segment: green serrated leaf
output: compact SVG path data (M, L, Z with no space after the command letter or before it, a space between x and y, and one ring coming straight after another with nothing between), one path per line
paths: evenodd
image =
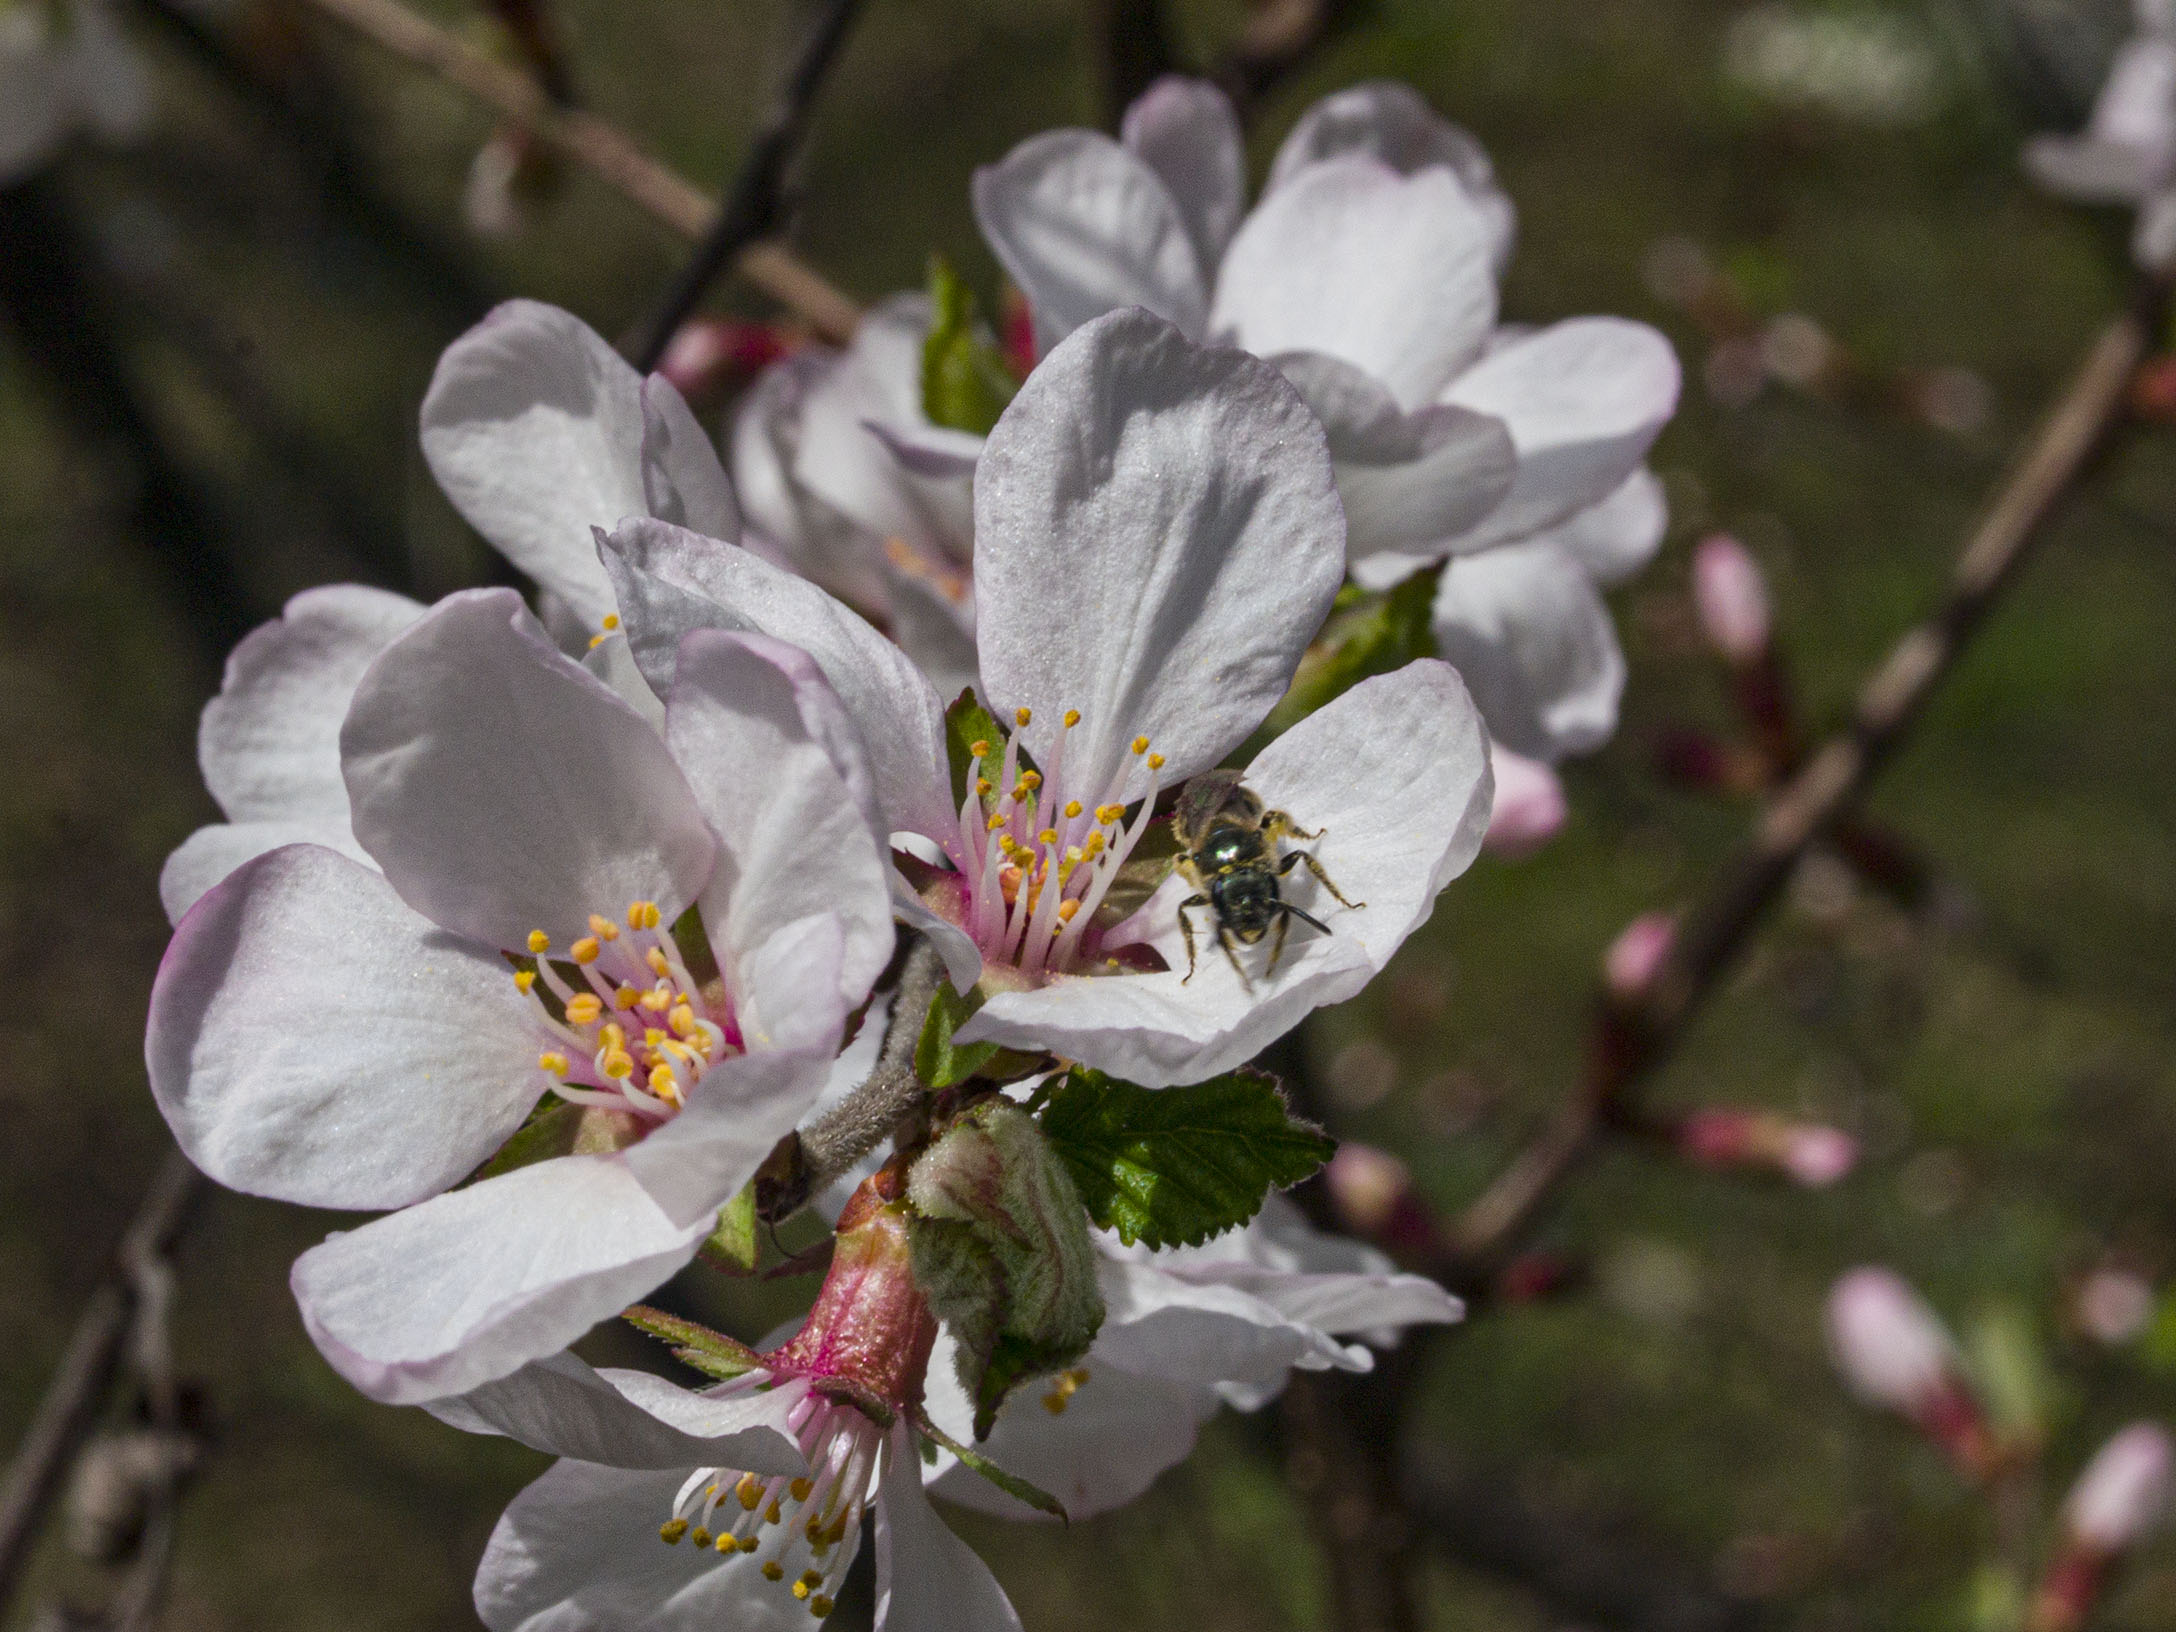
M1005 739L997 723L970 687L963 690L946 711L946 742L954 801L964 802L970 780L983 775L994 777L999 767ZM986 771L975 751L978 746L990 762Z
M1007 1471L979 1452L948 1435L923 1413L917 1413L913 1425L926 1442L950 1451L964 1466L1023 1504L1069 1523L1069 1515L1060 1500L1028 1481ZM925 1444L925 1460L934 1460L928 1454Z
M931 258L928 288L935 311L931 328L924 342L921 380L924 412L932 424L986 436L1019 388L994 341L979 320L973 295L942 257Z
M1314 1173L1336 1149L1334 1139L1290 1115L1275 1079L1248 1069L1189 1086L1153 1090L1076 1067L1041 1112L1042 1128L1068 1170L1092 1220L1117 1231L1124 1242L1155 1247L1196 1245L1253 1217L1271 1187L1287 1187Z
M761 1255L755 1187L752 1181L721 1208L713 1231L700 1250L706 1261L730 1274L747 1275L756 1273Z
M1286 730L1363 680L1395 670L1418 658L1438 656L1432 628L1432 607L1445 567L1440 564L1412 575L1382 595L1360 597L1341 614L1333 613L1333 620L1303 660L1287 693L1270 715L1267 729L1273 734Z
M948 982L940 981L918 1040L915 1057L916 1070L924 1084L935 1089L954 1086L972 1076L998 1054L1002 1046L994 1042L954 1045L953 1034L981 1006L983 999L979 988L966 994L958 993Z
M621 1318L641 1331L668 1344L683 1362L714 1377L729 1379L763 1367L763 1358L745 1344L693 1321L648 1306L636 1305L623 1311Z

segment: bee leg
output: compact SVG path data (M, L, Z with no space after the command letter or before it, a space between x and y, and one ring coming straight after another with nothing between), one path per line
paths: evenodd
M1284 949L1291 919L1297 910L1284 903L1280 903L1283 909L1279 914L1271 951L1266 968L1267 974L1274 975Z
M1289 813L1279 810L1265 812L1262 828L1266 837L1273 840L1287 837L1310 842L1321 838L1326 830L1320 829L1310 832L1300 828Z
M1317 881L1321 883L1339 903L1349 908L1363 908L1367 903L1352 901L1345 897L1331 879L1313 854L1305 851L1293 851L1280 862L1277 871L1280 876L1288 874L1296 864L1304 863Z
M1197 949L1194 929L1188 914L1189 909L1210 906L1207 895L1197 894L1181 902L1177 910L1178 920L1188 954L1189 964L1186 976L1182 978L1182 984L1190 981L1195 970L1197 959Z
M1218 928L1218 939L1242 985L1244 991L1251 996L1254 990L1252 982L1240 961L1237 950L1239 942L1221 923Z

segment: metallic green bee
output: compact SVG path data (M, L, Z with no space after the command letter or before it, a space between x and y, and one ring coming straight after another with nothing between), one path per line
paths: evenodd
M1281 956L1290 920L1295 917L1323 933L1332 933L1324 923L1282 897L1279 880L1302 862L1339 903L1349 908L1365 907L1344 897L1311 852L1296 850L1279 855L1283 839L1315 840L1323 833L1302 831L1286 812L1266 810L1260 797L1242 785L1243 772L1222 768L1195 776L1182 791L1171 818L1182 852L1176 867L1200 892L1179 903L1178 916L1190 960L1186 980L1195 972L1197 947L1190 909L1208 908L1215 919L1217 939L1248 991L1253 986L1237 955L1238 945L1254 945L1275 928L1268 972L1273 973Z

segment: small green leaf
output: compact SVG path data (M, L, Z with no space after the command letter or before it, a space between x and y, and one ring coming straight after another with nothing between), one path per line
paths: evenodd
M676 1357L695 1369L722 1381L765 1367L761 1356L744 1344L693 1321L648 1306L636 1305L624 1310L621 1318L647 1334L670 1345Z
M1100 1226L1116 1229L1124 1242L1154 1247L1196 1245L1253 1217L1271 1186L1287 1187L1311 1175L1335 1152L1335 1140L1290 1115L1274 1078L1246 1069L1189 1086L1152 1090L1076 1067L1042 1112L1042 1128L1068 1169L1091 1218Z
M1000 1052L1001 1044L986 1042L955 1046L952 1035L980 1007L983 1000L979 988L963 996L946 981L939 981L915 1051L916 1071L925 1085L934 1088L952 1087L974 1075Z
M706 1261L730 1274L747 1275L757 1272L761 1254L756 1204L755 1184L750 1182L721 1208L713 1231L700 1250Z
M579 1105L547 1096L501 1149L475 1173L477 1182L544 1161L567 1155L613 1153L637 1141L642 1136L641 1120L632 1113Z
M1058 1499L1026 1480L1005 1470L981 1453L949 1436L922 1412L917 1412L912 1424L925 1441L949 1451L967 1468L1023 1504L1068 1523L1069 1515ZM934 1460L928 1456L925 1445L925 1460Z
M1997 1429L2006 1441L2034 1443L2046 1437L2058 1405L2058 1387L2031 1315L2014 1303L2002 1302L1980 1310L1966 1336L1966 1362Z
M1334 613L1330 624L1303 660L1286 695L1272 712L1267 727L1272 733L1283 732L1366 678L1396 670L1417 658L1438 656L1432 629L1432 607L1445 567L1440 564L1412 575L1382 595L1357 598L1343 613Z
M2176 1373L2176 1288L2162 1295L2153 1316L2138 1339L2140 1358L2149 1369L2162 1373Z
M928 289L935 309L933 323L924 343L921 380L924 412L932 424L986 436L1019 388L986 328L979 322L973 294L940 256L931 258Z
M970 687L962 691L946 711L947 753L955 802L964 802L970 781L978 776L995 776L1000 766L1005 739L997 723ZM987 770L975 751L979 747L988 762Z

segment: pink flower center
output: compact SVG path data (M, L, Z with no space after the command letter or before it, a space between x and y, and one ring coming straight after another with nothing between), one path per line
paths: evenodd
M709 1067L741 1051L729 999L718 982L707 989L694 979L653 902L630 903L624 926L593 913L590 935L574 940L562 959L553 957L549 938L539 929L527 938L536 966L515 971L516 986L529 998L548 1041L537 1062L558 1097L576 1104L633 1113L654 1123L671 1118Z
M1081 720L1078 711L1068 710L1045 768L1022 768L1017 728L1029 724L1030 711L1019 709L1000 756L991 742L971 744L970 782L959 810L958 833L943 846L959 877L958 921L992 965L1010 966L1029 978L1083 971L1101 948L1094 917L1151 821L1163 758L1140 736L1115 774L1092 787L1068 767L1067 743Z

